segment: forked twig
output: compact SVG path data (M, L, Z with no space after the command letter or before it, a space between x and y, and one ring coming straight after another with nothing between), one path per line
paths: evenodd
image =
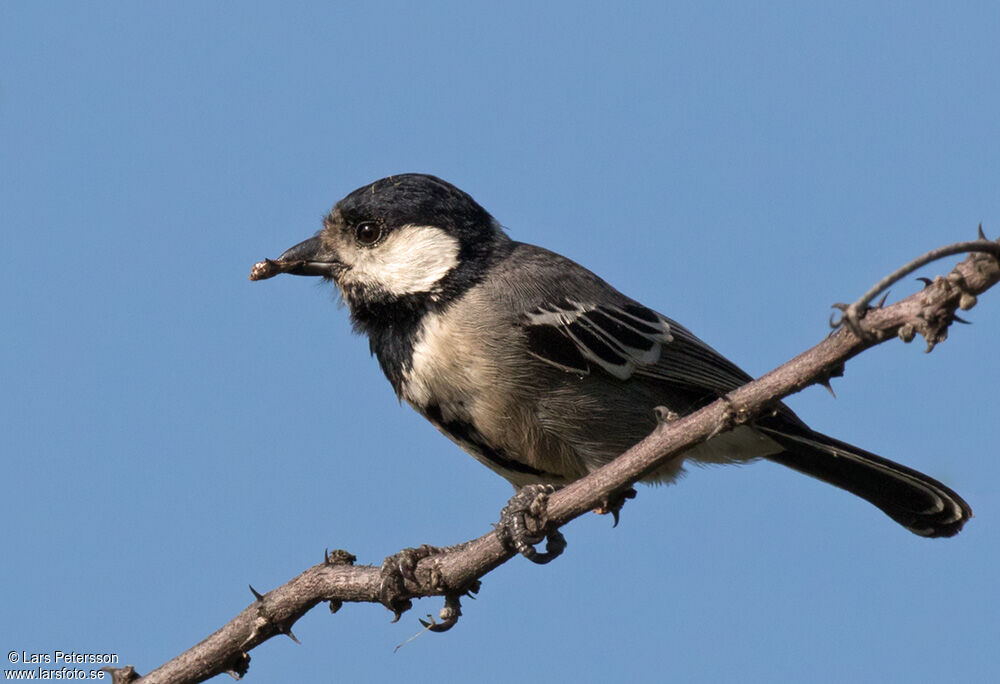
M860 326L860 320L868 310L873 299L906 276L920 268L939 259L958 254L974 252L989 253L1000 261L1000 244L985 238L980 224L979 229L980 240L957 243L932 250L894 271L877 282L857 300L849 305L839 303L832 305L843 313L838 320L831 319L830 326L835 329L847 324L853 332L860 337L867 336ZM884 298L877 309L884 305Z

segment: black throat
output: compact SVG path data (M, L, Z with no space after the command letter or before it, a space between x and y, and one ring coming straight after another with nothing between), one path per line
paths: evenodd
M392 385L397 395L401 395L404 372L409 369L415 342L425 315L429 312L442 309L446 304L441 301L432 301L429 294L419 293L381 302L364 301L353 303L349 302L352 324L356 331L367 335L371 353L377 358L384 373Z

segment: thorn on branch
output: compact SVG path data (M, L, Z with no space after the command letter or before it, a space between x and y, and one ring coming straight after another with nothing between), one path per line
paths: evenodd
M816 381L827 390L834 399L838 398L837 397L830 381L829 378L827 378Z
M926 301L924 309L919 312L918 318L914 323L902 326L897 334L905 341L912 339L914 331L922 334L927 342L926 353L932 351L936 345L946 339L949 326L954 322L968 324L970 322L955 314L956 308L967 310L973 308L978 301L976 296L971 290L962 273L955 269L945 277L937 276L931 284L940 289L945 296L945 301L933 307L930 301Z
M822 375L816 378L816 382L826 388L833 398L837 398L831 384L831 379L837 377L835 378L843 377L845 370L845 365L841 363L830 368Z
M258 643L258 638L262 641L268 638L267 628L272 628L274 632L286 635L299 644L298 638L290 631L295 619L280 622L273 619L267 612L267 607L265 601L265 596L256 591L250 584L251 591L257 599L255 603L257 612L250 635L241 643L241 650L246 650L247 646L251 648Z

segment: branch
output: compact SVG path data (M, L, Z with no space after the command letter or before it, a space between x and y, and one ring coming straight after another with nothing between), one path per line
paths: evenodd
M957 308L968 309L975 305L977 296L1000 281L1000 243L983 239L933 251L886 277L853 306L837 305L845 312L840 326L818 345L701 410L681 418L666 413L653 433L609 464L550 495L547 511L548 529L556 529L626 491L633 484L686 449L738 425L748 423L783 398L815 383L828 384L829 378L841 375L845 361L873 346L897 336L907 343L920 333L930 348L944 340ZM110 671L114 682L173 683L199 682L225 672L239 679L248 671L250 649L278 634L295 638L290 629L297 619L320 602L328 602L333 613L345 602L385 603L398 613L410 607L409 599L444 595L446 602L441 614L442 622L428 627L441 632L453 625L460 614L458 597L478 589L479 579L514 556L491 530L479 538L449 549L420 548L415 557L419 557L399 592L388 599L380 566L354 565L354 557L343 550L325 554L324 561L263 596L251 588L256 600L224 626L192 648L141 678L130 667ZM869 308L869 302L884 289L924 263L958 252L973 252L946 276L927 281L924 289L888 307Z

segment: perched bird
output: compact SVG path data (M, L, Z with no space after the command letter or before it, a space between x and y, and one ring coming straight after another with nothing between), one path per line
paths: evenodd
M364 334L396 394L480 462L506 478L518 489L569 483L613 460L656 428L656 406L685 416L753 379L676 322L622 294L593 273L560 254L509 239L498 222L467 193L429 174L405 174L382 179L347 194L329 213L320 232L274 259L257 264L250 277L256 281L281 273L321 276L335 283L348 307L355 330ZM948 487L919 472L814 431L783 404L775 411L693 447L646 478L650 482L669 482L678 476L684 460L706 463L741 463L764 457L829 483L869 501L911 532L928 537L954 536L973 513L967 503Z

